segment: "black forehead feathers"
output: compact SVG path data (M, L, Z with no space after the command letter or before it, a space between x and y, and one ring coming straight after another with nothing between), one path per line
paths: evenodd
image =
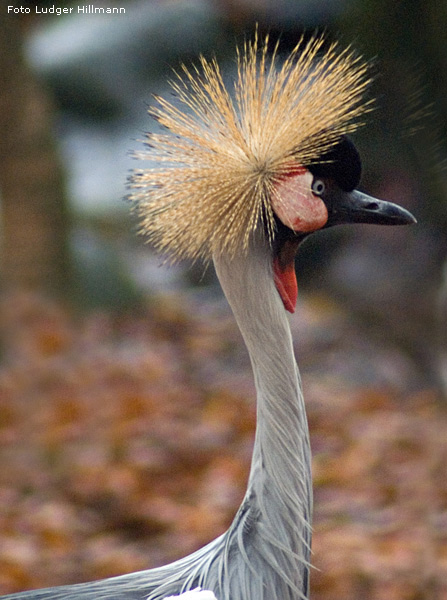
M358 186L361 176L361 161L360 156L354 144L347 136L343 136L337 144L321 156L318 163L315 163L308 166L309 171L315 176L332 178L343 191L350 192Z

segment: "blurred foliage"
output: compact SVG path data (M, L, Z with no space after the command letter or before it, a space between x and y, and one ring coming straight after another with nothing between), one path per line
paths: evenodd
M248 356L228 308L223 303L181 295L160 297L137 315L117 317L102 311L78 318L55 303L27 295L2 298L2 332L9 342L0 377L0 592L94 579L159 565L189 553L221 533L231 521L245 491L255 424L254 390ZM438 406L433 391L421 391L415 380L406 388L415 367L392 345L365 344L364 337L340 308L321 299L302 298L292 326L302 367L314 458L315 506L312 596L315 600L442 600L447 592L447 493L445 472L447 415Z

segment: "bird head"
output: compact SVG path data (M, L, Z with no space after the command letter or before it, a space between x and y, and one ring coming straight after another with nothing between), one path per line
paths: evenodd
M355 189L360 179L361 166L358 152L347 136L362 124L361 119L370 109L371 102L363 98L368 84L367 67L350 49L340 50L334 43L322 53L324 39L301 40L287 58L279 60L277 44L270 53L268 39L261 43L256 33L254 41L237 52L238 70L232 87L227 88L216 60L200 59L200 65L175 74L170 82L176 101L159 98L149 112L165 130L161 133L148 133L147 150L136 155L152 163L149 168L135 171L131 179L131 196L141 217L142 229L156 248L174 258L209 259L223 255L233 258L248 252L253 235L261 230L272 250L272 261L275 283L286 309L293 312L297 294L294 259L298 244L310 233L336 224L356 222L399 224L415 221L410 214L395 205L368 197Z
M297 284L294 266L294 260L299 244L312 232L340 224L363 223L387 225L401 225L415 223L415 219L409 211L393 203L377 199L357 190L361 175L361 161L360 156L353 142L346 136L341 136L340 140L313 163L305 167L294 165L279 183L272 200L278 233L273 246L273 267L276 286L286 309L290 312L294 312L297 296Z

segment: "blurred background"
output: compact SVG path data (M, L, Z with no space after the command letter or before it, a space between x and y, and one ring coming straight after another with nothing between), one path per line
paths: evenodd
M235 67L235 46L258 30L280 41L280 51L287 54L302 36L317 31L354 48L371 64L375 109L355 138L364 160L362 189L373 195L402 204L416 215L419 225L405 228L343 227L314 236L301 248L297 263L300 298L291 323L304 385L314 458L315 508L312 595L313 600L445 600L447 596L447 331L447 282L444 278L447 228L447 5L433 0L179 0L129 0L82 3L8 0L0 2L0 305L0 593L89 580L156 566L190 552L226 530L245 491L255 424L254 389L247 354L211 268L185 264L167 267L142 239L126 198L126 178L136 165L131 152L141 149L145 131L157 128L146 113L153 94L168 94L167 79L181 63L194 64L199 54L217 57L230 79ZM78 12L78 7L125 8L125 13L106 15Z

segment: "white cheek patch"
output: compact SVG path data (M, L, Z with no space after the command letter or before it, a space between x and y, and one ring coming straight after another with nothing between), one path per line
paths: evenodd
M311 232L322 228L326 223L328 218L328 214L326 206L323 201L312 193L311 188L313 177L311 173L306 169L302 167L295 167L290 175L286 175L278 181L271 199L272 207L275 213L282 223L291 229L298 232Z

